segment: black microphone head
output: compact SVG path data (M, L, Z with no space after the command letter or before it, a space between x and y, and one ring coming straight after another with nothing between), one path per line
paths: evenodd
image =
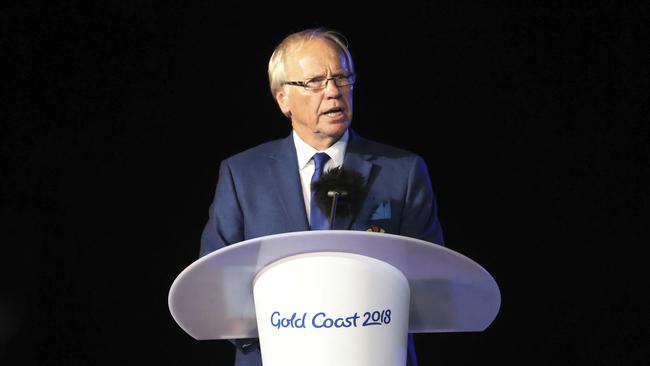
M323 213L328 214L330 211L332 203L332 194L329 192L337 192L339 193L336 211L336 218L350 216L356 212L359 208L364 196L364 180L361 174L355 171L342 169L341 167L336 167L325 172L321 175L320 179L312 184L311 188L314 193L313 198L317 206Z

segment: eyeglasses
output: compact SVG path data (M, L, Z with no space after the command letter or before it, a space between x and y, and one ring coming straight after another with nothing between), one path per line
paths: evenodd
M332 80L337 87L343 87L353 85L355 82L355 78L356 74L352 73L353 74L336 76L328 78L324 76L320 76L309 79L305 81L285 81L280 84L287 85L300 86L307 90L314 91L318 91L326 88L329 81Z

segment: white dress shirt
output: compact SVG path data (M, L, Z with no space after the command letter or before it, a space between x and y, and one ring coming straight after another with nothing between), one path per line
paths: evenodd
M313 159L313 155L320 152L305 142L293 130L293 138L297 154L298 165L303 195L307 217L309 219L310 215L311 191L311 179L315 169L315 165ZM327 149L323 151L328 154L330 158L327 162L324 168L324 172L335 167L342 166L349 137L348 129L343 136L334 144Z

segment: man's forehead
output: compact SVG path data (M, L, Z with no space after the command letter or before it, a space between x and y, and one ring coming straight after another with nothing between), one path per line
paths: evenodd
M347 73L350 69L345 55L335 44L328 40L320 39L316 39L304 43L288 52L285 64L285 70L288 76L292 74L300 74L298 76L312 76L325 74L329 71L332 73Z

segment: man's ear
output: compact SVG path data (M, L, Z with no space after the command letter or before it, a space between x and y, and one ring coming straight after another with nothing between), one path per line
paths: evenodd
M285 91L283 90L285 89L281 89L276 92L275 97L278 104L282 112L285 116L290 117L291 113L289 105L289 97Z

